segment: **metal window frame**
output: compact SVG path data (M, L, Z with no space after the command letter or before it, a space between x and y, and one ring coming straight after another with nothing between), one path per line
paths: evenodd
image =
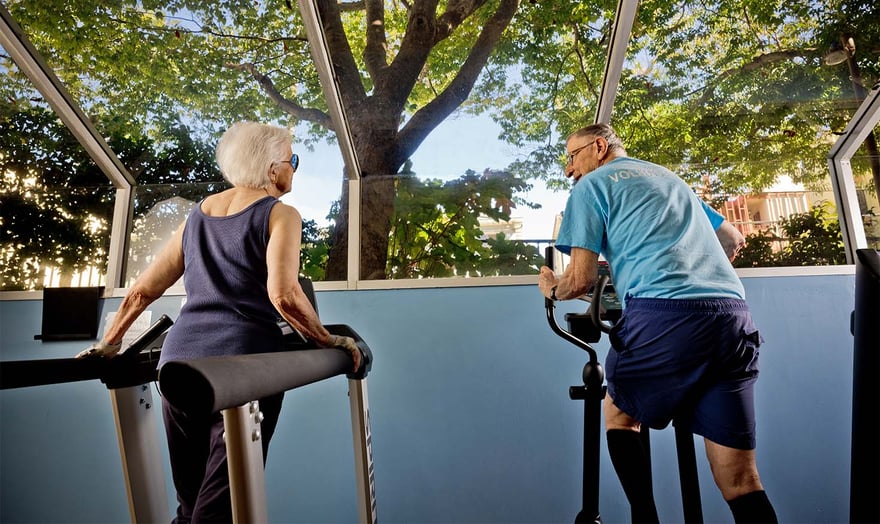
M300 14L303 20L313 59L336 132L338 142L342 155L349 187L348 215L349 219L347 263L347 288L354 289L358 288L360 261L360 211L361 170L349 124L342 102L336 75L332 65L332 60L317 6L317 0L298 0Z
M116 198L113 217L105 296L114 296L117 287L124 289L124 269L133 214L134 188L136 182L69 94L4 6L0 2L0 42L100 168L116 188ZM343 289L390 289L416 287L459 287L531 284L532 277L522 276L469 279L457 278L423 281L361 281L359 276L360 258L360 188L361 170L333 69L329 51L317 8L317 0L298 0L313 58L337 134L349 188L349 224L348 275ZM832 184L839 212L848 263L852 265L855 250L867 245L849 161L868 133L880 119L880 83L872 90L828 155ZM595 119L595 123L610 122L634 21L638 11L638 0L618 0ZM775 271L767 270L773 275L792 276L791 267ZM320 289L341 289L337 283L316 283Z
M861 215L850 160L865 140L867 136L880 122L880 81L870 91L839 138L832 147L828 155L828 161L834 195L837 207L842 236L844 241L847 264L855 264L855 251L868 246Z
M133 187L136 183L134 177L130 174L80 107L72 98L42 56L31 43L4 5L0 2L0 43L49 104L61 120L115 187L116 193L111 229L107 271L105 279L105 296L112 296L114 288L122 285L128 240L128 234L133 214Z
M611 36L606 59L606 63L594 123L610 123L614 104L616 97L634 22L638 9L638 0L618 0Z

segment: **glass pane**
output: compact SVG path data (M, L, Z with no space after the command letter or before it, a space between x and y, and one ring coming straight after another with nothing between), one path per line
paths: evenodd
M748 244L735 262L740 267L844 264L845 260L827 162L828 152L862 100L855 95L847 66L826 58L829 50L840 42L840 27L869 29L869 21L846 17L835 3L730 4L724 0L694 2L689 0L675 5L658 2L642 4L612 122L626 142L629 154L673 168L747 236ZM864 83L877 81L877 58L864 51L855 58L864 62ZM863 50L877 47L877 29L861 31L858 46ZM863 170L857 177L864 188Z
M53 287L104 286L115 190L93 161L12 61L4 49L0 48L0 66L5 76L0 89L0 233L0 291L27 291Z
M367 12L363 3L326 4L321 12L362 171L360 251L362 279L535 274L541 259L541 247L551 239L555 217L564 207L566 185L561 182L564 136L595 112L614 6L570 1L551 2L483 2L473 13L469 3L440 3L435 13L419 12L420 4L382 3L382 10ZM419 33L424 28L431 32L435 20L437 31L428 36Z
M323 142L307 147L294 147L300 156L300 163L293 179L291 191L280 200L296 208L302 216L303 226L300 273L315 281L347 281L347 254L335 257L333 266L328 265L330 253L340 251L344 254L347 244L346 238L337 236L335 232L334 221L340 209L339 201L346 185L343 169L343 161L338 146L331 142ZM310 132L304 129L303 134Z
M880 250L880 200L878 200L878 189L880 189L880 157L877 153L876 138L873 145L869 145L870 136L851 160L851 165L856 183L858 201L862 216L868 247ZM876 127L874 133L875 137L877 133Z
M389 186L381 194L394 193L392 225L387 248L387 278L467 277L535 274L543 262L543 248L550 244L555 218L564 205L566 194L548 191L543 183L525 180L505 167L517 161L516 150L499 142L483 140L485 136L498 136L498 126L487 116L464 116L442 122L412 157L411 172L388 177ZM366 192L361 201L365 211L376 197L376 190L367 201Z
M190 212L204 196L217 192L228 187L223 181L214 183L178 184L160 184L140 185L135 188L135 217L131 234L126 270L126 287L131 286L139 275L145 270ZM182 285L182 281L178 281L177 285Z
M340 155L333 144L334 135L295 1L271 8L258 2L217 3L126 0L110 4L94 0L40 3L13 0L6 5L76 101L81 105L138 183L135 219L126 282L130 284L152 255L142 252L164 243L141 230L158 213L167 218L168 206L153 209L155 204L173 198L195 202L224 187L213 158L215 141L234 122L247 119L291 128L303 164L293 191L304 190L303 180L320 176L323 197L308 199L310 210L302 213L307 227L315 235L325 234L333 202L339 199L341 180ZM302 269L309 275L323 275L323 267L311 265Z

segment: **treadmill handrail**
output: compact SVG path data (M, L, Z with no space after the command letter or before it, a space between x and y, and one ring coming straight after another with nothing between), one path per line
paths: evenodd
M148 383L155 380L155 361L151 359L143 360L139 354L166 331L173 323L168 316L163 315L144 331L131 345L116 356L109 358L100 357L18 360L0 362L0 389L8 389L100 379L110 389Z
M240 355L206 357L195 359L165 362L159 370L159 385L163 395L172 405L184 411L194 413L212 413L239 406L251 401L306 385L338 375L347 374L350 379L364 379L371 366L372 354L369 348L352 329L342 325L325 326L332 333L343 333L354 338L362 354L362 366L357 372L351 374L352 360L346 351L333 348L309 349Z

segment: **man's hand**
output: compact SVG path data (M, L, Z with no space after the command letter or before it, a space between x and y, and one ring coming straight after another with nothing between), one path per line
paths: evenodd
M122 343L110 344L102 340L100 340L79 353L74 357L78 359L90 357L100 357L111 358L117 355L121 347Z
M353 338L345 336L334 335L330 335L329 343L327 347L337 348L349 352L354 363L354 366L351 372L356 372L360 367L362 354L355 341Z
M541 266L538 283L541 292L545 298L550 299L553 287L558 286L558 280L553 270L546 266Z

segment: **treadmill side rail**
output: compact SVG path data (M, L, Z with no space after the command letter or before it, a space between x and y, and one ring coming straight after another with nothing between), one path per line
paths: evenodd
M370 417L367 390L367 379L348 379L354 452L355 472L357 492L359 524L377 524L377 510L375 492L374 470L371 443Z
M160 448L156 418L151 412L155 408L150 387L147 384L109 390L116 426L121 459L132 523L139 524L168 521L169 509L164 479L165 475L162 465L164 461Z
M232 505L233 523L267 523L268 519L263 460L261 425L262 415L257 401L253 401L238 407L222 410L224 425L224 437L226 445Z

